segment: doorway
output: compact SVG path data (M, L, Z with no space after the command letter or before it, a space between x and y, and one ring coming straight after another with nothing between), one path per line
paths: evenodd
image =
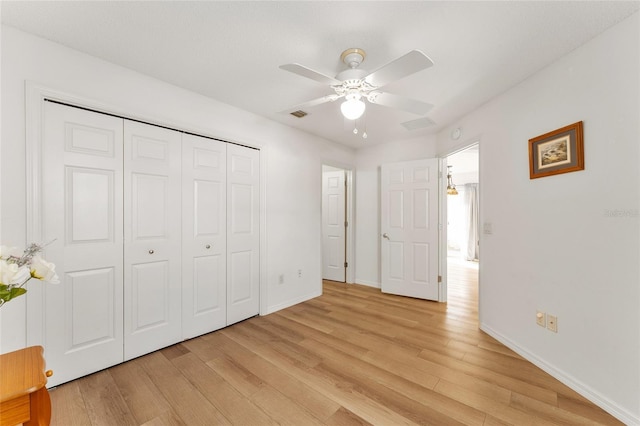
M352 248L352 231L353 227L351 222L352 200L352 174L350 170L335 166L323 164L322 169L322 279L340 282L353 282L352 272L354 269L351 261L353 257Z
M447 220L446 239L446 257L447 293L450 299L467 298L473 294L477 296L480 252L479 247L479 193L480 189L479 168L479 144L476 143L460 151L451 154L446 157L446 166L447 183L451 182L456 191L446 191L446 216Z

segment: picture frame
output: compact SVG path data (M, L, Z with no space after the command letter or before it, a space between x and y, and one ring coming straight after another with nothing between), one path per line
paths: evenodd
M580 121L536 137L529 140L529 155L530 179L577 171L584 170L583 121Z

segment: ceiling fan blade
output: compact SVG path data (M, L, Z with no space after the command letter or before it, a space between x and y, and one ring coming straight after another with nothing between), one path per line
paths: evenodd
M284 113L289 113L307 108L313 107L327 102L331 102L343 97L336 94L330 94L304 103L293 106L279 112Z
M299 75L316 81L320 83L332 86L342 84L342 82L332 77L327 76L304 66L296 63L292 64L288 64L282 65L279 68Z
M381 87L392 82L403 78L407 76L430 67L433 65L433 61L427 56L419 50L414 50L379 68L368 75L363 79L375 87Z
M369 100L371 103L394 108L419 115L424 115L433 108L433 105L428 103L396 95L380 92L382 93L373 93L373 96L369 95Z

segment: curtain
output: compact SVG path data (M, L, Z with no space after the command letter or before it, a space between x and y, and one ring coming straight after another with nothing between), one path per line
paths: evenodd
M467 213L468 226L466 250L466 260L479 260L479 219L478 196L478 183L464 184L464 202Z

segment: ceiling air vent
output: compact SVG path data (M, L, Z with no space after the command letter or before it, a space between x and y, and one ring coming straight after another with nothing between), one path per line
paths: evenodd
M415 130L433 125L435 124L432 120L426 117L423 117L418 119L402 123L403 126L408 130Z
M298 118L302 118L309 114L304 111L300 110L296 110L298 111L291 112L290 114Z

